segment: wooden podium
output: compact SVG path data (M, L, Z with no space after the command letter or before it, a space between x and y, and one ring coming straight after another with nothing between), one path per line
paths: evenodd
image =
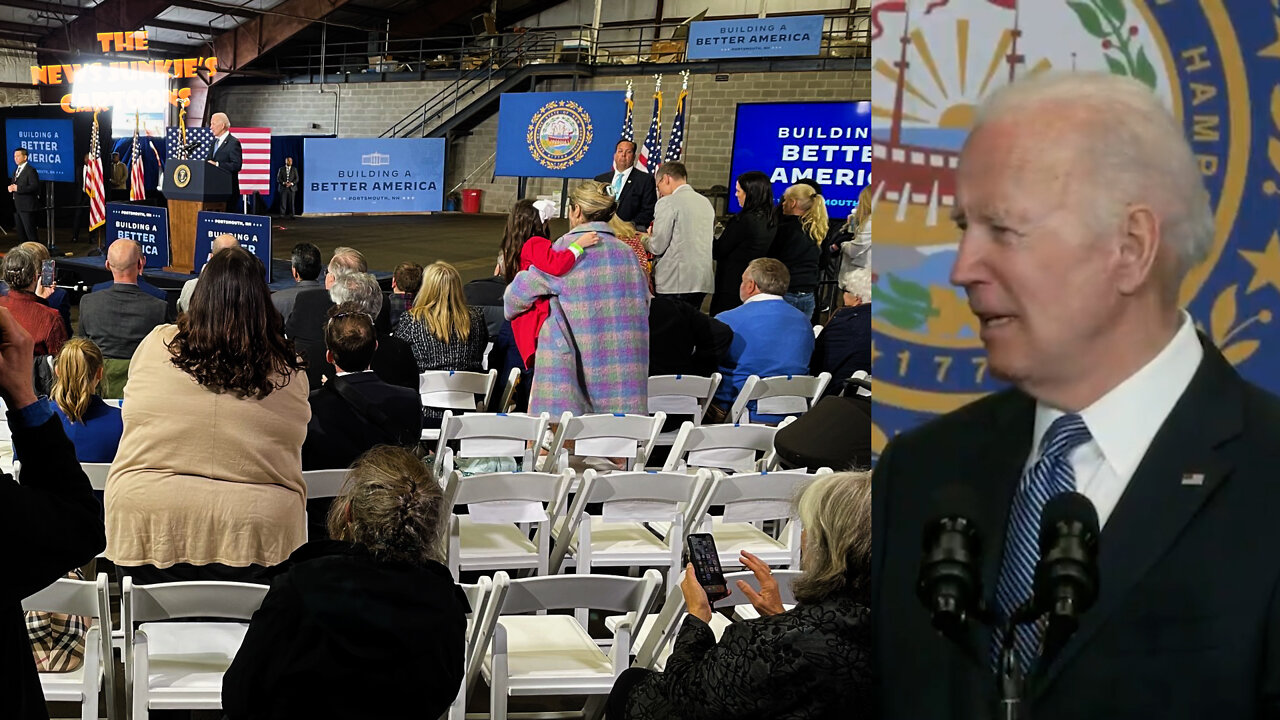
M168 201L169 217L170 255L171 265L165 269L174 272L193 273L196 235L197 213L201 211L225 211L228 197L232 194L232 177L230 173L203 160L189 160L171 159L166 162L164 170L164 194Z

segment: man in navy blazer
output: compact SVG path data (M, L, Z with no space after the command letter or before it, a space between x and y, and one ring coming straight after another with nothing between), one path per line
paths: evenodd
M645 231L652 225L657 198L656 186L652 175L635 166L636 144L629 140L620 140L615 147L614 164L611 171L596 176L595 180L610 186L618 203L617 216L622 220L633 223L638 230Z
M39 242L36 232L36 213L39 202L40 179L35 167L28 162L28 151L23 146L14 150L15 173L8 189L13 198L15 209L15 218L20 242Z
M229 132L230 123L226 113L214 113L210 121L210 128L214 136L214 140L209 152L208 162L230 173L232 182L232 193L228 200L230 210L238 201L240 194L238 180L238 174L242 167L242 147L240 141Z

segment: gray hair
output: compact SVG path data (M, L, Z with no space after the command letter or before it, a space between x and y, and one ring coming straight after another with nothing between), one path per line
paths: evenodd
M1130 202L1149 202L1160 219L1168 245L1175 252L1177 280L1206 258L1212 246L1215 230L1213 213L1198 164L1184 132L1165 105L1146 85L1132 78L1097 72L1061 73L1050 72L1031 76L999 90L983 102L976 112L975 131L985 124L1055 104L1077 109L1084 120L1077 132L1089 145L1078 156L1090 164L1093 176L1104 180L1098 184L1100 222L1109 223L1118 218Z
M842 274L840 281L840 285L843 291L860 298L863 302L870 303L872 292L872 274L869 268L861 267L856 267Z
M353 248L343 246L335 249L328 267L329 274L338 274L344 270L362 273L368 272L368 265L362 253Z
M333 286L330 290L330 298L335 304L352 303L357 306L359 311L368 313L371 317L375 318L379 315L383 301L381 289L374 275L368 273L344 271L336 274Z
M761 292L780 296L786 293L790 283L790 273L786 266L780 260L765 257L753 260L749 263L745 273L756 285Z
M796 510L805 533L805 541L801 558L802 575L793 583L793 592L799 602L819 602L838 595L854 596L869 591L872 538L871 501L871 476L868 471L832 473L820 476L804 488L796 504Z
M36 283L39 270L39 261L35 253L25 248L19 247L13 247L5 256L3 260L3 274L4 280L11 288L19 290L27 290Z

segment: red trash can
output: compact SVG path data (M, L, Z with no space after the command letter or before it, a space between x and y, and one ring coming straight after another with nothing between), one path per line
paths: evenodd
M463 189L462 194L462 212L467 213L478 213L480 209L482 190L478 189Z

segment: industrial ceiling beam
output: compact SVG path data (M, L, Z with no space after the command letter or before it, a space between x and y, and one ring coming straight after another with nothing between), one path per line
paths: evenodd
M211 36L220 33L221 29L204 25L199 25L190 23L178 22L159 18L155 18L146 22L144 26L155 27L193 34Z
M59 49L80 49L88 51L100 48L96 35L100 32L117 32L135 30L144 26L170 5L168 0L105 0L92 8L84 8L76 18L62 27L48 30L40 43L42 48Z
M271 9L270 14L263 14L217 36L213 41L213 54L219 58L219 70L233 71L245 67L299 32L345 4L348 0L287 0ZM213 79L214 85L225 76L222 71Z
M227 5L206 0L171 0L170 5L176 7L198 10L220 15L227 15L242 18L251 19L259 16L263 13L255 8Z
M475 13L490 8L490 0L432 0L422 3L419 9L392 22L392 34L404 37L428 37L440 28L461 19L470 19Z

